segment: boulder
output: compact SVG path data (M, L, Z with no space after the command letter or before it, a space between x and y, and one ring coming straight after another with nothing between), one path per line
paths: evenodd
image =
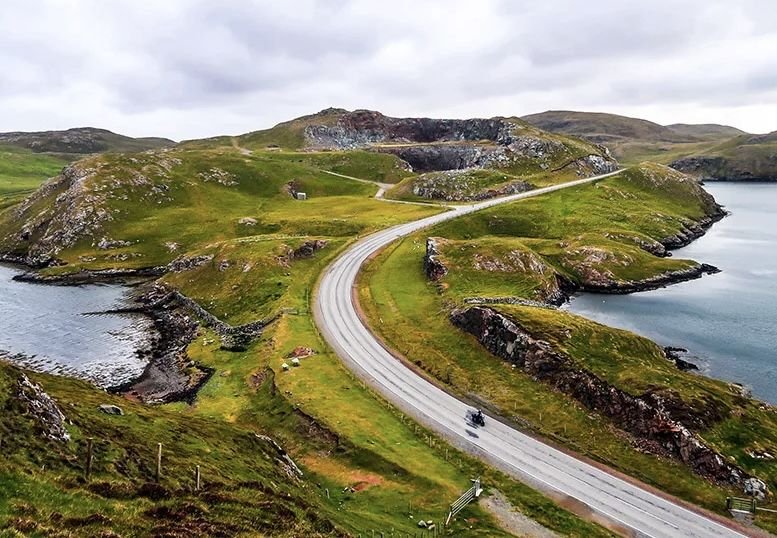
M118 406L110 404L103 404L98 407L100 411L106 414L112 415L123 416L124 414L123 409Z
M762 480L752 477L744 480L743 490L745 494L754 498L759 501L765 500L768 494L768 489L766 484Z

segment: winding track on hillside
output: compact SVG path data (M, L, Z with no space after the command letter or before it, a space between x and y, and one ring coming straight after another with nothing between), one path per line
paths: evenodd
M450 211L386 229L361 239L337 258L323 273L314 302L314 313L318 327L326 340L351 369L395 405L461 448L474 454L507 473L544 491L552 496L590 512L594 519L629 534L654 538L699 537L735 537L744 535L699 513L690 510L520 432L494 419L489 420L485 428L475 428L465 420L470 406L444 391L412 370L383 347L360 318L355 301L356 278L361 267L368 258L395 240L424 228L489 207L593 182L622 172L606 174L469 205L453 206Z

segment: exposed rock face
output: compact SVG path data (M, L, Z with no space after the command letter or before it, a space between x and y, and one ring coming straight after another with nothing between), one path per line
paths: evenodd
M533 159L542 168L548 169L552 160L568 154L569 158L565 165L577 165L581 173L617 170L617 164L605 148L593 146L602 153L575 158L562 142L537 135L519 120L506 118L468 119L391 118L374 111L358 110L353 112L337 111L336 122L306 126L304 133L307 146L313 149L333 149L344 150L380 146L373 149L394 154L406 162L416 171L422 172L461 169L505 166L519 159Z
M426 247L426 253L424 259L424 271L428 278L433 281L438 281L446 275L448 271L447 267L440 261L438 247L437 249L439 238L427 238Z
M661 243L667 249L676 249L686 246L698 238L704 235L711 225L726 216L727 213L719 206L715 203L715 207L709 215L697 221L687 220L683 223L684 225L683 230L674 235L661 239Z
M498 140L508 134L506 122L502 118L484 119L453 120L422 118L392 118L375 111L357 110L353 112L342 111L334 125L310 125L305 130L305 138L310 147L318 149L351 149L360 148L379 143L422 143L464 141Z
M683 462L699 474L721 484L743 485L749 475L728 462L688 428L707 426L723 418L720 410L711 408L700 411L683 403L678 397L670 392L651 392L638 396L633 396L611 385L591 372L577 366L571 358L553 349L550 343L534 338L514 321L493 309L485 307L471 307L455 311L451 315L451 321L459 328L475 336L483 346L495 355L514 364L536 379L575 399L588 408L609 418L620 428L641 440L656 453L669 455Z
M38 385L32 382L24 373L20 373L17 383L17 391L16 395L26 408L27 412L38 424L43 436L54 441L65 442L70 441L70 436L65 427L66 418L54 400Z
M609 268L618 265L624 266L631 265L634 261L630 256L593 246L584 246L572 249L565 254L565 263L575 271L580 289L591 292L618 293L630 293L663 287L675 283L682 282L698 278L705 274L712 274L720 271L716 267L706 264L695 264L687 268L669 271L638 280L623 280L616 277Z

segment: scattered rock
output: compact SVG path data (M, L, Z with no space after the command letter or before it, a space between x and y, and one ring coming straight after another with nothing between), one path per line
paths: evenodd
M238 223L241 225L250 226L256 226L258 221L254 218L250 217L244 217L239 219Z
M166 266L166 270L174 273L178 273L190 270L201 266L209 262L213 259L214 255L197 255L199 256L187 257L183 256L175 259Z
M122 408L118 406L109 404L103 404L99 406L99 410L104 413L111 415L123 416L124 412Z
M132 242L128 241L118 240L114 240L103 237L96 245L98 249L105 250L124 247L132 245Z
M237 178L234 174L218 168L211 168L210 170L197 174L204 182L215 182L224 186L234 186L238 184Z
M54 400L37 384L32 382L24 373L20 373L17 382L17 391L16 395L26 408L29 415L37 421L44 437L55 441L66 442L70 441L70 436L65 427L66 418Z

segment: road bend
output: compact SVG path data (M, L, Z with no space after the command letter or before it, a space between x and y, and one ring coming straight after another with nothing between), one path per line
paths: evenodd
M450 211L386 229L359 240L335 260L323 273L314 302L314 314L321 333L347 366L395 405L454 444L513 476L551 495L586 507L599 520L620 531L635 536L655 538L699 537L740 537L744 535L727 526L561 451L494 419L489 420L485 428L476 428L466 419L472 407L449 394L414 371L384 348L360 318L354 298L354 289L359 270L368 258L396 239L433 225L490 207L594 182L618 174L619 171L469 205L453 206Z

